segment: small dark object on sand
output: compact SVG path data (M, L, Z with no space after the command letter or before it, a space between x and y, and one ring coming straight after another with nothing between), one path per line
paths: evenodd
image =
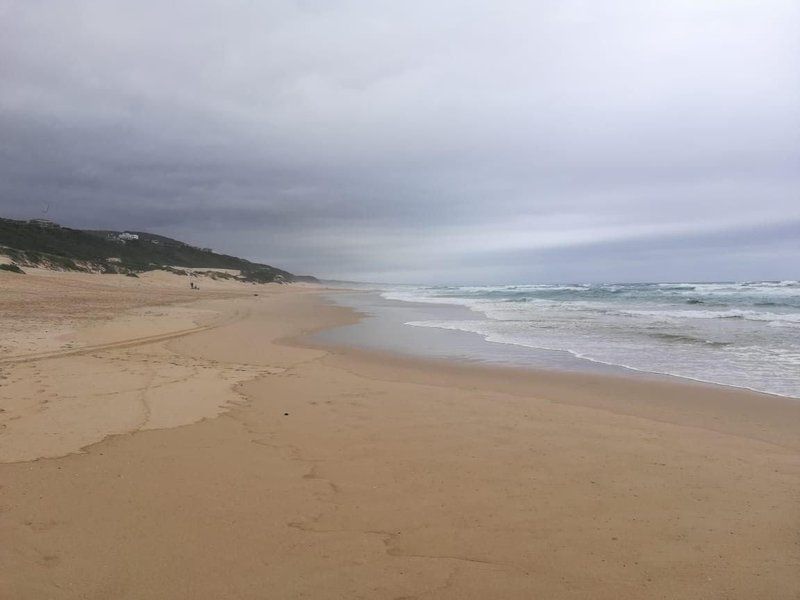
M289 416L289 414L290 413L286 412L285 411L284 416Z

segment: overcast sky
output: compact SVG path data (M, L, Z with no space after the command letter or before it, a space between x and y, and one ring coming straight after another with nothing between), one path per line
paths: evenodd
M793 0L382 1L279 0L96 1L0 0L0 216L16 218L47 216L72 227L148 230L303 273L369 281L496 283L504 282L800 279L800 2Z

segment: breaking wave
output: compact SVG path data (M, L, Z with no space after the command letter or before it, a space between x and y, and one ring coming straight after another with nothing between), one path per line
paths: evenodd
M416 321L409 325L466 331L480 335L491 342L562 351L593 361L800 398L800 281L787 280L737 283L568 284L564 285L452 286L399 286L384 290L382 296L391 300L465 306L476 313L476 319L464 321Z

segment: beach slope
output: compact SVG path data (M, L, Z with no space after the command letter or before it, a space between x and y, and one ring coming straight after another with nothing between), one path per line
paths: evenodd
M313 331L357 318L349 310L330 306L313 286L223 286L194 295L163 281L149 284L112 276L93 290L84 307L99 317L52 317L56 300L39 309L25 302L27 286L73 286L66 276L53 284L43 276L26 280L2 298L4 315L27 314L5 349L0 394L4 428L0 436L0 585L8 598L428 598L759 599L800 598L800 508L800 406L791 401L717 387L609 377L527 373L315 347L303 339ZM117 306L133 285L147 286L137 300Z

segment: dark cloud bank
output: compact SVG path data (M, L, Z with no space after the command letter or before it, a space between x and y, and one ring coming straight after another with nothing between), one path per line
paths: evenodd
M794 1L753 1L379 2L74 1L0 0L0 213L15 218L37 217L48 204L51 218L75 227L145 229L322 277L411 282L484 282L800 278L800 5Z

